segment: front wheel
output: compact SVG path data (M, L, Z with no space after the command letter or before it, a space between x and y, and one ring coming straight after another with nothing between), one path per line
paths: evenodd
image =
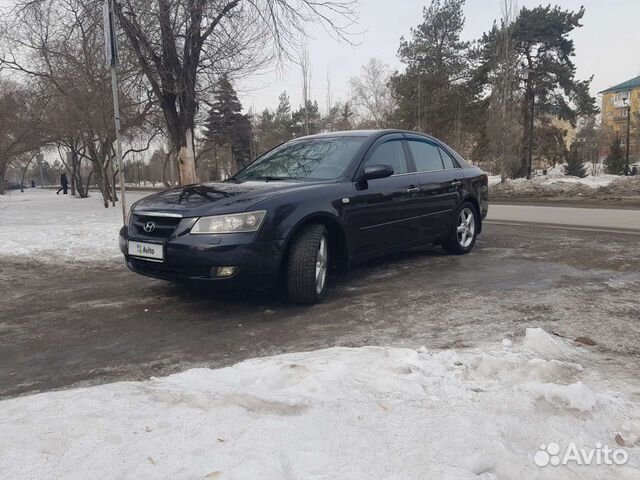
M447 252L457 254L465 254L471 251L475 244L477 236L478 224L478 220L475 207L469 202L464 202L458 209L454 224L448 237L442 245Z
M287 262L287 285L288 297L292 302L302 304L313 304L319 302L326 293L329 253L327 229L322 225L314 224L305 227L299 232L294 237Z

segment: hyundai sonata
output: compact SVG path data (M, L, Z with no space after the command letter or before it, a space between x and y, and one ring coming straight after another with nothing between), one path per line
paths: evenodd
M457 255L472 251L488 209L488 186L486 173L468 163L444 143L429 136L407 130L334 132L294 139L266 153L228 180L180 187L146 197L132 205L128 224L120 231L120 246L129 268L137 273L166 280L202 280L256 286L273 286L283 278L290 301L308 304L318 302L326 294L328 274L332 269L345 272L354 264L400 250L426 244L436 244Z

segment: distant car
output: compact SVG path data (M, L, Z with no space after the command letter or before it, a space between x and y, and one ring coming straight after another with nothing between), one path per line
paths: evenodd
M440 244L450 253L465 254L473 248L488 210L488 178L482 170L466 163L455 151L433 137L409 131L385 130L335 132L299 138L278 146L226 181L177 188L143 198L132 206L129 223L120 231L120 246L130 270L147 276L168 280L204 280L254 286L272 286L283 277L290 300L297 303L310 304L320 301L327 291L327 274L331 268L347 272L350 265L401 250L425 244Z

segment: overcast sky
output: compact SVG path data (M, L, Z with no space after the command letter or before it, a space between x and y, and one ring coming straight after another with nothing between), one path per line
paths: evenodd
M329 71L334 101L347 98L349 91L349 78L358 74L361 67L370 57L377 57L394 69L402 69L396 55L400 37L409 35L410 28L421 22L423 6L428 4L429 0L360 0L360 24L357 29L365 32L353 38L359 45L353 46L333 40L321 27L310 28L308 45L312 74L311 93L323 110L326 103L326 78ZM573 33L576 48L577 77L581 79L594 75L593 93L640 74L640 28L637 23L640 18L640 0L560 0L553 2L566 9L577 10L583 4L586 9L582 27ZM237 86L244 106L247 110L254 106L258 112L266 107L275 108L280 91L286 90L291 97L293 106L299 105L301 96L301 81L298 67L292 66L277 71L267 72L241 81ZM493 20L500 16L500 0L467 0L465 8L466 23L464 39L471 40L476 39L491 27ZM549 1L519 0L519 6L532 7ZM11 5L13 0L0 0L0 5Z
M357 38L359 45L354 47L334 41L321 29L313 29L308 47L312 69L312 94L323 110L326 103L326 78L328 69L330 75L334 100L347 98L349 79L358 74L361 66L371 57L378 57L393 69L402 69L401 65L396 56L400 37L409 35L410 28L421 22L423 6L430 4L428 0L360 0L360 27L367 31ZM582 79L594 75L593 93L640 74L640 28L638 22L640 18L640 0L567 0L551 1L519 0L519 5L530 7L550 3L559 5L563 8L577 10L583 4L586 10L582 27L573 33L576 49L577 76ZM284 89L291 95L293 105L300 103L301 82L299 68L291 67L282 74L270 73L240 83L241 99L248 110L253 104L258 112L266 106L273 108L277 103L277 95ZM500 16L500 0L467 0L465 8L466 24L463 39L470 40L479 38L481 34L491 28L493 20Z

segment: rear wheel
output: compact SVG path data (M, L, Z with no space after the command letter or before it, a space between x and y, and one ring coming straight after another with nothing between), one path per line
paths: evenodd
M447 252L457 254L465 254L471 251L475 244L477 236L478 224L478 219L475 207L469 202L464 202L459 208L449 236L442 245Z
M329 253L328 236L326 228L319 224L313 224L305 227L295 235L287 261L287 290L289 299L294 303L307 304L313 304L319 302L326 293Z

